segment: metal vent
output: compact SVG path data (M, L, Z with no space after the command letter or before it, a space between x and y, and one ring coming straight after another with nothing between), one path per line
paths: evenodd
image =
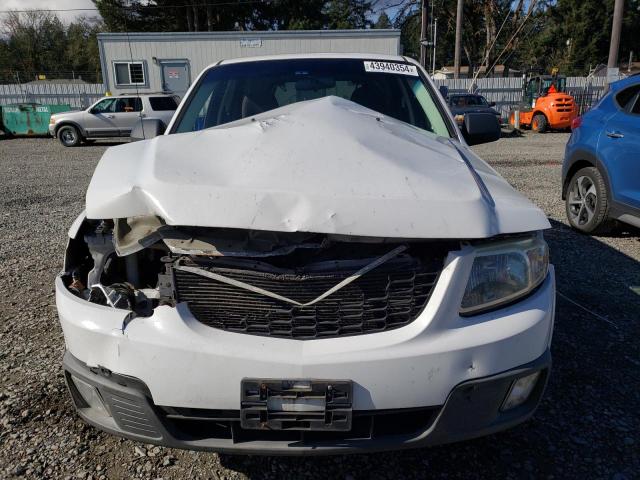
M355 335L386 331L401 327L413 321L426 305L439 272L434 270L433 264L428 269L420 260L404 254L371 271L314 305L300 307L186 271L174 270L176 297L179 302L187 302L192 313L200 322L215 328L240 333L305 340ZM355 272L372 259L355 266L351 261L349 269L339 268L337 261L335 270L305 271L298 273L275 273L268 271L242 269L199 266L209 271L264 289L303 303L313 300Z
M111 413L119 427L125 431L148 437L162 438L157 428L153 419L153 414L149 411L149 407L140 399L113 392L110 390L103 390L102 393L110 407Z

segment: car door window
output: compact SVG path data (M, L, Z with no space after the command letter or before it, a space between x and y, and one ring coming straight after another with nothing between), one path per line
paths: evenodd
M118 98L115 103L115 113L131 113L138 112L142 111L142 103L140 97L126 97L124 98Z
M149 97L149 100L151 107L154 111L175 111L177 108L177 102L175 98L171 96L164 97Z
M116 100L115 98L108 98L110 99L105 99L99 102L92 108L92 112L97 114L114 112Z
M640 85L635 85L630 87L623 90L616 95L616 102L621 109L631 110L630 102L634 100L635 96L640 90Z

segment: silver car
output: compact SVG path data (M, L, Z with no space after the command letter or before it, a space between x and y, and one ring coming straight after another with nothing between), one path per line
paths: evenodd
M167 126L179 103L178 97L168 94L158 94L132 95L127 94L115 97L103 97L84 111L72 111L52 115L50 119L49 132L52 136L57 137L63 145L69 147L76 146L82 142L90 143L93 139L108 137L128 137L136 123L142 118L158 118Z

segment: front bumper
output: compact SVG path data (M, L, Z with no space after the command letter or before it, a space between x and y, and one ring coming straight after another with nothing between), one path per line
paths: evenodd
M53 137L56 137L56 131L55 133L56 127L56 125L54 124L50 124L48 128L49 135Z
M486 435L511 427L528 419L538 406L548 379L551 362L550 352L546 350L544 354L534 361L503 373L461 383L454 388L443 405L418 409L367 411L354 411L354 426L350 432L321 432L241 430L239 410L201 410L166 408L156 406L146 385L137 379L120 375L98 368L91 369L67 352L64 358L65 377L79 414L84 420L102 430L137 441L177 448L218 451L224 453L305 455L339 454L422 447L459 441ZM506 411L500 409L514 380L535 372L541 373L531 394L524 404ZM73 377L81 379L97 388L111 416L104 415L94 409L83 407L83 402L73 382Z
M402 438L374 441L371 448L388 448L438 443L479 435L510 426L531 414L535 405L515 419L496 420L497 410L506 392L491 389L490 400L483 389L478 390L484 404L475 402L467 414L452 406L466 382L473 382L474 389L488 378L497 379L506 372L516 371L544 357L551 342L555 305L555 279L552 265L546 279L531 296L494 311L469 317L461 317L458 312L473 260L472 250L466 248L449 255L428 304L416 320L402 328L374 334L304 341L239 334L211 328L198 322L185 304L157 307L152 316L132 318L130 312L87 302L69 293L59 277L56 281L56 302L69 356L90 368L105 372L117 372L116 378L134 382L138 391L144 391L158 424L163 426L159 412L171 409L190 412L182 421L193 423L192 413L202 411L207 417L213 411L237 412L240 407L241 381L245 378L351 380L353 387L353 411L368 415L393 412L406 413L413 409L425 416L418 433L413 432ZM280 442L270 439L265 443L240 442L235 438L213 441L210 435L198 441L175 434L165 425L164 431L154 430L156 442L191 448L272 452L307 444L299 439ZM443 434L431 429L447 424L448 415L465 419L465 432ZM132 432L122 431L113 418L104 424L80 412L88 421L110 431L134 437ZM322 448L324 452L342 451L343 437L330 447ZM479 414L483 408L493 411L494 420ZM367 448L360 439L357 446L345 450ZM472 420L477 415L485 423L477 424ZM153 442L143 435L139 440Z

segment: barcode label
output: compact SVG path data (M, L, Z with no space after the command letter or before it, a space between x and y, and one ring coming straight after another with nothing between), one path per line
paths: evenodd
M365 61L364 63L365 71L369 72L388 73L392 73L413 76L419 76L418 71L416 66L402 63L385 62L375 61Z

